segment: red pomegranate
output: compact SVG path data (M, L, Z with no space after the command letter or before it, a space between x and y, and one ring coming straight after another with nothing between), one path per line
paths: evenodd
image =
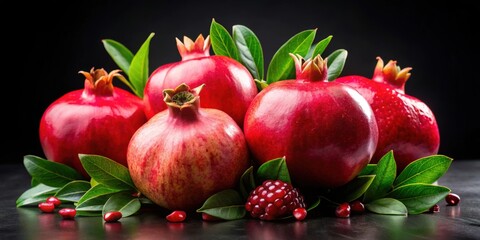
M184 43L177 39L177 47L182 59L181 61L163 65L157 68L150 76L145 86L144 93L145 112L148 118L161 111L167 109L167 106L163 100L163 95L162 91L165 89L172 89L183 83L185 83L193 88L205 84L207 87L201 93L202 102L201 100L202 107L219 109L225 112L233 118L241 128L243 125L244 115L253 98L258 92L256 85L250 72L242 64L231 58L223 56L210 55L210 39L208 35L205 39L200 33L194 43L189 37L184 37Z
M187 84L182 84L174 89L164 89L165 101L169 110L158 113L154 116L134 134L129 145L127 155L128 165L133 182L140 192L158 205L171 210L180 210L187 211L194 210L200 207L208 197L219 191L236 187L242 174L250 166L247 145L242 131L232 118L224 112L216 109L206 108L201 108L199 93L203 85L191 90Z
M420 158L438 153L440 141L439 130L434 114L431 110L425 103L418 99L405 93L405 84L411 75L410 70L413 69L409 67L401 69L398 65L396 61L391 60L384 66L383 60L377 56L377 63L372 79L361 76L355 75L340 77L336 81L350 86L354 88L366 99L373 109L379 130L379 138L377 148L371 162L376 164L383 155L392 150L397 164L397 170L401 171L411 162Z
M80 71L85 77L84 89L69 92L50 104L43 114L40 123L39 133L41 145L47 159L69 165L76 169L88 178L87 174L80 162L77 154L98 154L109 158L122 164L127 165L126 157L127 147L131 137L137 129L147 121L143 108L143 103L141 99L128 91L113 86L112 81L116 76L120 75L120 70L115 70L108 73L103 69L93 69L89 72Z
M378 137L377 127L372 109L367 102L359 93L349 86L332 81L327 81L327 62L318 55L313 59L304 61L302 57L291 55L295 59L296 79L286 80L275 82L264 89L255 97L246 114L244 128L246 140L256 160L260 164L273 159L284 156L294 184L300 188L331 188L340 186L352 180L369 162L375 150Z

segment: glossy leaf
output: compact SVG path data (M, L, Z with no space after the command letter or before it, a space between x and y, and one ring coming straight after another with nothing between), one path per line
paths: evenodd
M136 95L143 99L144 88L148 79L149 75L149 49L151 40L155 34L152 32L134 56L131 62L130 67L127 74L129 78L130 82L134 89Z
M56 197L62 201L74 202L78 202L83 195L91 188L89 181L77 180L69 183L60 189L58 191L55 195Z
M322 55L326 48L329 44L332 38L332 35L331 35L323 39L319 42L313 47L311 47L309 51L305 57L305 59L309 59L318 55L322 56Z
M376 176L374 175L362 175L364 176L359 176L355 178L349 182L345 185L338 188L332 190L332 195L333 195L332 199L334 199L338 202L350 202L359 198L364 194L371 185L374 180Z
M369 203L365 204L366 209L370 211L378 214L393 215L402 215L406 216L408 213L408 211L406 207L401 201L391 198L380 198Z
M429 184L419 183L411 184L403 185L395 189L385 197L394 198L402 202L407 208L409 214L418 214L422 213L426 211L435 204L444 199L451 190L447 187Z
M364 175L370 175L374 174L375 169L376 171L377 165L378 164L369 164L364 168L363 168L361 172L358 174L359 176Z
M413 183L425 183L430 184L436 181L446 173L449 168L451 164L453 159L446 156L440 155L432 155L417 160L412 162L404 168L397 178L394 183L394 187L397 187Z
M253 168L253 166L250 166L242 175L240 181L240 191L243 198L243 199L247 199L251 191L255 189L256 185L254 177Z
M264 163L257 169L257 172L256 176L259 184L266 180L282 180L282 181L287 183L291 183L291 179L289 173L286 162L285 157L281 157L283 158L279 158L268 161Z
M295 79L295 69L294 62L292 58L289 54L298 54L304 57L308 52L313 42L316 33L316 29L311 30L306 30L299 33L295 35L282 45L277 51L272 58L268 67L266 80L268 84L281 80L291 79Z
M87 191L79 200L77 204L76 209L80 211L101 211L103 210L103 206L110 197L114 194L119 192L119 190L109 188L103 185L99 184Z
M59 189L60 188L48 186L44 184L37 184L36 186L32 187L24 192L17 198L16 203L16 207L20 207L24 206L37 204L41 202L43 202L49 197L55 195L55 194Z
M252 30L242 25L233 25L233 39L237 48L239 52L239 58L241 62L250 72L255 79L264 79L264 63L263 52L262 47L259 40Z
M95 179L95 181L109 188L121 190L134 190L135 186L133 183L128 170L125 166L110 159L106 157L98 155L86 154L78 154L83 167L91 177Z
M348 53L346 50L342 49L338 49L330 54L327 58L328 79L330 81L331 81L339 77L344 67Z
M127 73L129 72L130 64L131 63L134 56L132 52L126 47L122 44L114 40L110 39L103 39L102 42L106 51L120 68L123 72Z
M102 216L102 211L100 210L92 211L88 211L78 210L77 208L76 212L76 216L89 217L95 217Z
M392 190L393 185L396 175L396 163L394 159L393 153L394 152L390 151L382 157L377 164L377 167L373 174L377 175L365 193L364 198L364 202L367 203L380 198L384 197L388 192Z
M133 197L131 193L126 192L122 192L113 195L109 198L103 207L102 212L103 215L107 213L108 212L114 211L118 211L122 213L122 217L127 217L134 214L140 210L141 206L141 204L139 198Z
M216 56L217 55L226 56L234 59L240 62L241 61L239 57L237 46L235 45L234 41L228 31L220 24L215 21L215 19L212 19L210 30L210 36L211 46Z
M245 203L241 195L236 190L228 189L217 193L208 198L204 203L201 208L197 209L197 213L198 212L206 213L212 216L226 220L231 220L240 219L244 217L246 213L245 207Z
M72 168L66 165L59 163L47 160L36 156L30 155L26 155L24 158L24 165L29 174L38 182L49 186L56 187L62 187L71 181L76 180L80 180L83 178L82 175Z

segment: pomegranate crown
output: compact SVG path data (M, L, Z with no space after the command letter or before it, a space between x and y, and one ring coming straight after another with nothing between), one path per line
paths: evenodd
M199 98L199 94L203 88L205 84L203 84L193 89L191 89L187 84L183 83L173 89L163 89L164 100L167 105L181 110L185 108L190 108L193 106L198 106Z
M177 47L180 54L182 58L182 60L186 60L201 57L210 56L210 39L208 34L206 38L204 38L202 34L198 34L200 35L196 38L195 42L191 39L188 37L184 36L183 38L183 42L181 42L177 37L176 39Z
M394 87L399 91L404 92L405 88L405 84L411 75L410 71L413 69L411 67L407 67L402 69L397 65L397 61L391 60L384 66L383 60L379 57L377 57L377 64L374 71L373 77L372 79L377 82L384 83L388 84Z
M79 71L79 73L85 76L84 92L88 93L92 93L97 95L108 96L112 96L114 87L112 82L114 77L124 77L120 74L121 70L117 69L110 72L108 72L102 68L96 70L93 66L90 71L91 72Z
M305 79L311 81L328 81L327 78L327 60L322 58L319 54L313 58L305 60L302 56L298 54L294 54L290 53L290 55L293 59L295 64L296 72L296 79Z

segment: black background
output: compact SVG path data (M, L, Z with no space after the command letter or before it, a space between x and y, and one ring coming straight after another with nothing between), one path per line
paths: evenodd
M441 141L440 152L456 159L472 159L480 157L478 150L480 129L477 122L479 86L477 53L478 44L474 35L479 29L475 23L480 9L472 4L442 1L434 4L406 1L363 2L359 1L296 1L221 1L212 3L205 1L88 1L56 3L13 3L13 8L3 8L4 13L11 12L13 17L2 16L3 34L3 57L7 63L3 69L3 138L1 163L21 163L25 154L43 156L38 137L39 121L43 112L51 102L70 91L83 88L83 78L77 71L87 71L92 67L110 69L118 68L103 47L101 40L107 38L117 40L135 52L151 32L156 32L150 46L150 72L162 64L180 60L175 43L175 37L181 38L185 35L195 39L199 34L208 35L210 24L213 18L229 30L236 24L245 25L256 33L262 44L267 64L277 49L293 35L303 30L317 28L316 42L332 34L333 38L325 54L340 48L347 49L349 54L342 75L355 74L371 77L378 55L386 61L396 59L401 67L413 67L412 75L406 85L406 92L424 101L435 113L440 129ZM115 86L125 87L118 81Z

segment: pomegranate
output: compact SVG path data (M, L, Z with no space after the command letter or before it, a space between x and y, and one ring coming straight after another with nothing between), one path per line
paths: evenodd
M331 188L340 186L352 180L369 162L375 150L378 137L377 127L372 109L361 95L350 86L327 80L327 61L322 59L319 55L312 59L305 60L300 56L291 54L295 61L296 73L296 79L279 81L271 84L257 95L252 102L245 116L244 132L248 145L258 164L277 158L285 156L287 165L294 184L300 188Z
M126 166L127 164L126 157L127 147L131 137L137 129L147 121L143 108L142 99L127 91L113 86L112 79L120 74L118 69L108 73L103 69L92 69L88 72L80 71L85 77L84 89L69 92L50 104L41 118L39 132L40 142L47 159L69 165L81 172L85 177L89 178L78 157L78 153L89 154L98 154L112 159Z
M246 67L237 61L231 58L223 56L210 56L210 39L208 35L205 39L200 33L194 43L189 37L184 37L184 44L177 38L177 47L182 59L181 61L167 64L160 66L152 73L147 81L144 91L145 112L148 118L161 111L167 109L167 105L163 101L162 89L172 89L183 83L185 83L193 88L203 84L208 86L201 94L202 100L201 107L220 109L225 112L233 118L240 127L242 127L245 113L249 105L254 97L258 92L257 88L252 76Z
M168 107L168 111L163 111L155 115L134 134L130 142L127 153L128 165L133 182L141 193L158 205L167 209L174 210L181 209L185 211L195 210L201 206L207 198L219 191L235 187L243 173L250 165L247 146L242 130L228 114L217 109L201 108L199 94L204 85L191 89L187 84L181 84L174 89L167 89L163 91L165 96L164 100ZM217 101L223 101L220 97ZM223 90L228 92L228 88Z
M425 103L418 99L405 93L405 84L411 75L410 70L413 69L409 67L401 69L398 65L396 61L391 60L384 66L383 60L377 56L377 63L372 79L357 75L353 75L341 77L335 81L346 84L356 89L369 103L373 109L379 130L379 138L377 148L371 162L376 164L380 159L384 155L392 149L397 165L397 172L403 170L409 163L422 157L433 155L438 153L440 141L439 134L439 129L434 114Z

